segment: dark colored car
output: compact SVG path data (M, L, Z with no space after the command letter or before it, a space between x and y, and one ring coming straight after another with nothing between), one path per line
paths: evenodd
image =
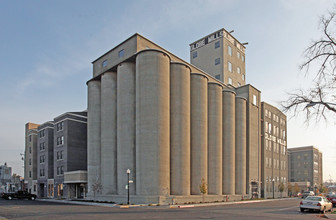
M335 208L336 204L336 194L331 194L327 196L327 199L332 203Z
M16 191L18 192L10 193L4 193L2 194L2 198L9 200L11 200L15 198L18 199L25 199L34 200L36 199L36 195L34 194L32 194L26 191Z

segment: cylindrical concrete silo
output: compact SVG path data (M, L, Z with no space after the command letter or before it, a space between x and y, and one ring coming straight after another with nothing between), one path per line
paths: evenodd
M234 91L228 89L224 89L223 92L223 177L223 194L230 195L235 194L235 95L236 95Z
M100 173L101 169L101 157L100 159L101 153L101 82L97 80L92 80L87 83L88 87L88 145L87 149L88 155L88 191L89 195L93 196L92 185L101 183L101 177Z
M105 72L101 77L101 174L102 194L116 194L117 178L116 174L117 164L117 142L116 144L117 136L117 128L116 124L117 120L117 110L116 106L117 102L117 72Z
M235 117L236 121L235 128L236 143L235 156L235 190L236 194L242 194L242 195L246 194L246 101L247 103L246 98L236 96Z
M170 185L171 195L190 195L190 76L191 68L182 63L171 63L170 68L170 170L171 168Z
M168 196L170 192L170 157L169 153L170 139L170 100L169 95L170 85L170 57L163 51L152 49L148 49L139 52L136 57L136 181L136 191L137 195L157 195Z
M118 66L117 73L117 113L118 111L117 120L117 158L118 194L123 195L127 194L127 190L125 189L125 185L127 185L127 169L130 169L130 179L134 181L130 185L130 192L133 196L135 193L136 172L135 161L135 64L131 62L123 62Z
M223 86L217 83L208 83L208 194L218 195L222 194L222 135L222 94Z
M207 111L208 101L207 102L208 96L207 94L208 90L208 78L204 75L196 73L192 73L191 76L191 194L196 195L200 195L200 185L202 182L202 178L207 185L207 161L208 127L208 123L207 119L208 115Z

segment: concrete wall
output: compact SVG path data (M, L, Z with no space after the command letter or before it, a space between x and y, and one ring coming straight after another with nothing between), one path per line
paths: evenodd
M101 175L100 177L101 168L100 164L101 164L101 148L100 144L101 138L101 81L90 81L88 84L88 135L87 139L88 145L88 188L88 195L92 195L93 191L92 190L92 185L101 181Z
M206 184L208 179L207 170L207 163L208 155L207 157L208 143L208 114L207 110L208 98L208 80L206 76L201 74L193 73L191 75L191 194L196 195L201 194L199 185L202 183L202 178Z
M170 185L171 189L170 194L175 195L190 195L190 73L191 71L189 67L181 63L171 63L170 70L170 170L171 168Z
M219 84L215 83L208 83L208 194L217 195L222 195L222 155L221 153L223 148L222 141L223 128L222 119L222 107L223 109L222 91L223 87Z
M173 197L191 198L200 195L200 185L203 179L208 188L208 198L216 198L221 195L245 194L250 182L250 177L260 180L260 164L258 108L256 114L250 105L252 93L257 95L260 101L259 93L248 85L237 90L248 102L241 98L235 99L235 88L222 90L224 86L205 73L138 35L134 35L129 39L98 59L94 63L94 78L88 82L88 178L89 194L92 183L102 180L112 178L117 184L107 183L113 190L103 191L97 198L103 200L109 198L113 198L119 201L126 198L127 192L125 188L127 181L126 169L131 169L130 179L134 182L129 184L130 194L139 201L167 201ZM107 157L103 150L105 145L108 153L108 144L103 142L109 138L113 142L115 134L117 153ZM118 50L127 47L127 59L116 58L118 64L110 66L110 59L114 60ZM117 85L115 89L114 81L103 83L108 72L113 72L116 77ZM105 87L118 98L105 100ZM106 164L112 162L109 157L117 160L116 169ZM113 131L115 124L108 115L115 115L117 122L117 128ZM227 52L227 49L222 42L219 54ZM98 66L108 57L108 65L103 68ZM134 50L138 52L130 56L129 52ZM112 170L104 169L104 166L113 168ZM234 49L232 57L236 56Z
M106 194L117 193L117 181L116 177L117 171L117 73L110 71L103 74L101 80L101 175L102 193Z
M236 193L235 192L235 135L235 92L228 90L223 90L223 193L231 195Z
M127 183L127 169L130 169L130 179L134 181L133 186L134 187L130 187L130 193L135 194L136 173L135 142L135 101L136 97L135 92L135 64L130 62L125 62L118 65L117 92L117 127L117 172L118 194L121 195L126 193L125 186Z
M242 97L237 96L235 99L235 194L242 194L242 195L246 194L246 99Z
M170 129L169 125L170 121L169 105L170 59L164 52L153 50L145 50L137 55L136 60L136 165L137 169L136 176L136 191L138 195L169 195L170 189L170 175L169 164Z

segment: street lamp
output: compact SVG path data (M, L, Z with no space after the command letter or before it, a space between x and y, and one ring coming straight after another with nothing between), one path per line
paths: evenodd
M127 188L128 192L127 203L129 206L130 202L129 204L130 196L130 192L129 194L130 190L129 187L130 189L129 185L130 179L129 180L130 172L131 172L130 169L127 169L126 173L127 171Z
M272 181L272 185L273 193L273 200L274 198L274 185L275 179L273 177Z

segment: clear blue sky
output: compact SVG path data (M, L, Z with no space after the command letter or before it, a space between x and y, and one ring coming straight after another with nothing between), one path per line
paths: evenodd
M162 1L152 0L132 1L128 0L120 1L59 0L55 1L43 0L20 1L16 0L0 0L0 101L1 105L0 124L0 164L7 162L15 173L23 174L22 164L19 154L24 152L24 126L26 122L43 123L67 111L80 111L86 109L86 81L92 77L92 67L91 62L133 34L137 32L185 60L189 61L189 43L221 28L234 31L233 35L242 42L248 42L246 53L246 64L247 82L262 91L262 100L277 106L280 101L286 99L286 92L308 84L297 67L302 61L302 53L312 40L321 36L318 28L319 17L334 6L332 0L244 0L188 0L184 1L178 0ZM333 168L336 163L336 123L305 126L301 117L289 119L288 128L288 147L315 145L324 153L324 179L331 177L336 181L336 172Z

